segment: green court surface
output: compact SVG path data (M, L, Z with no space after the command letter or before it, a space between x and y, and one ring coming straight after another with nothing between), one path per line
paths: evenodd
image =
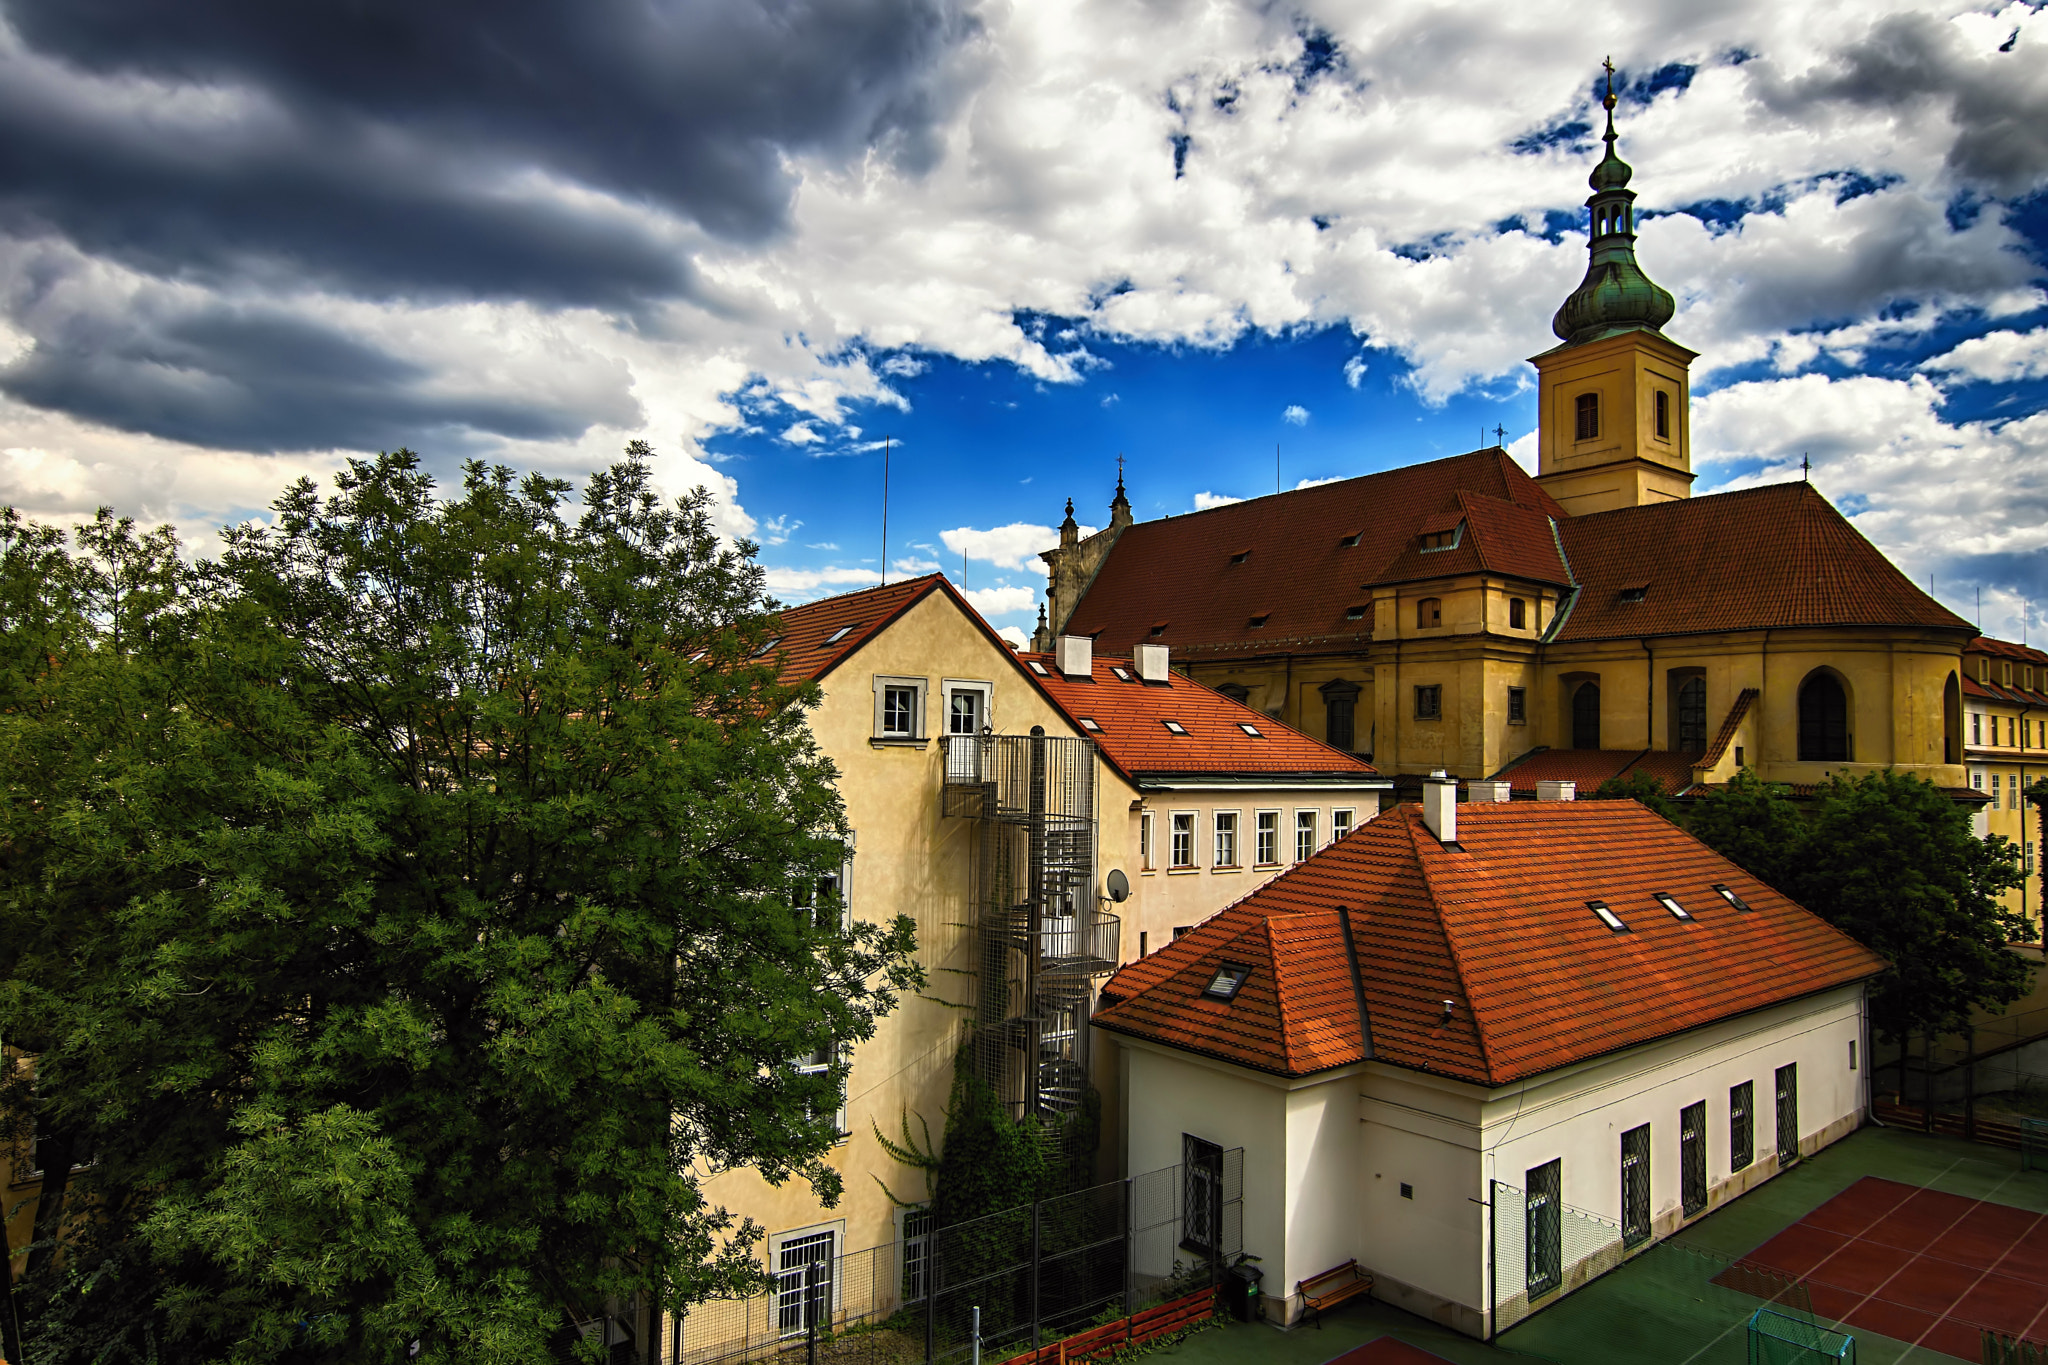
M1489 1346L1380 1303L1356 1301L1330 1314L1323 1330L1305 1326L1285 1333L1258 1323L1202 1332L1166 1353L1178 1365L1237 1364L1320 1365L1380 1336L1390 1336L1458 1364L1546 1360L1568 1365L1737 1365L1746 1361L1745 1323L1760 1300L1710 1282L1730 1261L1750 1252L1860 1179L1872 1175L1953 1194L2048 1212L2048 1172L2020 1172L2017 1153L1907 1131L1867 1127L1681 1230L1670 1239L1524 1321ZM1859 1365L1943 1365L1957 1358L1853 1328Z

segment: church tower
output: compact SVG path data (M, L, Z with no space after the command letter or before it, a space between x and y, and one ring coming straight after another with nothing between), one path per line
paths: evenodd
M1626 187L1633 171L1615 152L1613 68L1608 64L1606 154L1591 175L1589 265L1585 278L1554 315L1553 330L1564 344L1530 359L1539 372L1538 482L1570 513L1577 515L1686 498L1690 491L1689 363L1697 354L1671 341L1659 330L1676 312L1672 295L1645 276L1635 257L1634 193Z

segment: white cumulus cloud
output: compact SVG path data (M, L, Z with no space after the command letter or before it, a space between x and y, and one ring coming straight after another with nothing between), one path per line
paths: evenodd
M1310 410L1300 405L1296 404L1287 406L1283 411L1282 418L1288 424L1298 426L1305 426L1310 418Z
M1952 374L1961 378L1985 381L2007 382L2048 377L2048 326L2023 333L2003 329L1965 340L1946 353L1923 362L1920 368L1927 372Z

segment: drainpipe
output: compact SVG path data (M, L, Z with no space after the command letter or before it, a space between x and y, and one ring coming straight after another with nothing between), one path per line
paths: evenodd
M1654 749L1654 698L1655 692L1654 669L1654 652L1649 638L1639 640L1646 653L1646 716L1645 751Z

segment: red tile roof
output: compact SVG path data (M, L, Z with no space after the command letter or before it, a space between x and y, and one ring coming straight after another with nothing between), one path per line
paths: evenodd
M1460 490L1451 497L1444 510L1424 518L1409 541L1372 577L1374 583L1391 584L1483 572L1562 587L1569 582L1546 509ZM1422 536L1461 525L1465 528L1455 548L1425 549L1419 544Z
M1015 660L1015 648L1000 637L942 574L935 573L879 587L852 592L780 611L783 629L770 649L780 662L779 680L786 684L822 679L921 599L935 591L945 594L1005 657Z
M1558 520L1558 528L1573 575L1582 588L1555 638L1568 641L1802 626L1875 625L1970 630L1968 624L1917 587L1810 485L1799 481ZM1647 585L1640 602L1622 602L1622 589Z
M1506 766L1495 777L1509 782L1513 791L1534 793L1542 780L1574 781L1579 797L1590 796L1605 780L1644 772L1658 779L1666 796L1676 794L1692 785L1692 770L1701 757L1690 753L1648 750L1543 750L1534 751Z
M1186 654L1357 652L1372 640L1371 613L1350 621L1346 611L1371 602L1363 587L1419 536L1419 525L1463 492L1561 517L1561 510L1504 451L1491 449L1131 526L1120 535L1064 630L1093 636L1106 652L1124 652L1149 639ZM1493 542L1495 521L1500 522L1501 555L1525 554L1527 537L1509 512L1500 512L1478 539ZM1250 551L1242 564L1231 563L1234 554ZM1263 627L1249 624L1260 614L1268 616Z
M1377 771L1357 757L1333 748L1180 674L1159 683L1140 682L1130 659L1094 656L1089 678L1065 677L1052 654L1025 654L1020 659L1038 687L1084 733L1095 740L1105 759L1128 777L1156 774L1289 774L1370 777ZM1188 732L1177 736L1164 723L1171 719ZM1245 724L1256 728L1257 735L1245 733ZM1081 724L1083 718L1095 723L1095 730Z
M2048 706L2048 654L2030 646L1988 637L1977 637L1964 647L1963 691L1965 695L2020 705ZM2031 690L2018 685L2025 677L2017 667L2014 672L2015 685L2008 686L1998 680L2003 676L2002 668L1995 666L1990 670L1991 681L1981 682L1976 679L1977 668L1975 660L1981 656L2002 662L2009 661L2034 667L2040 686Z
M1367 1051L1338 914L1351 924L1373 1059L1492 1087L1876 974L1884 960L1633 801L1460 804L1458 850L1444 847L1428 832L1415 805L1397 806L1109 980L1095 1022L1104 1029L1283 1075L1300 1076L1366 1059ZM1234 1001L1205 1001L1201 992L1225 962L1253 968ZM1631 932L1612 932L1587 907L1588 900L1605 901ZM1683 923L1651 898L1659 892L1674 896L1695 918ZM1717 881L1732 888L1752 909L1739 912L1711 889Z

